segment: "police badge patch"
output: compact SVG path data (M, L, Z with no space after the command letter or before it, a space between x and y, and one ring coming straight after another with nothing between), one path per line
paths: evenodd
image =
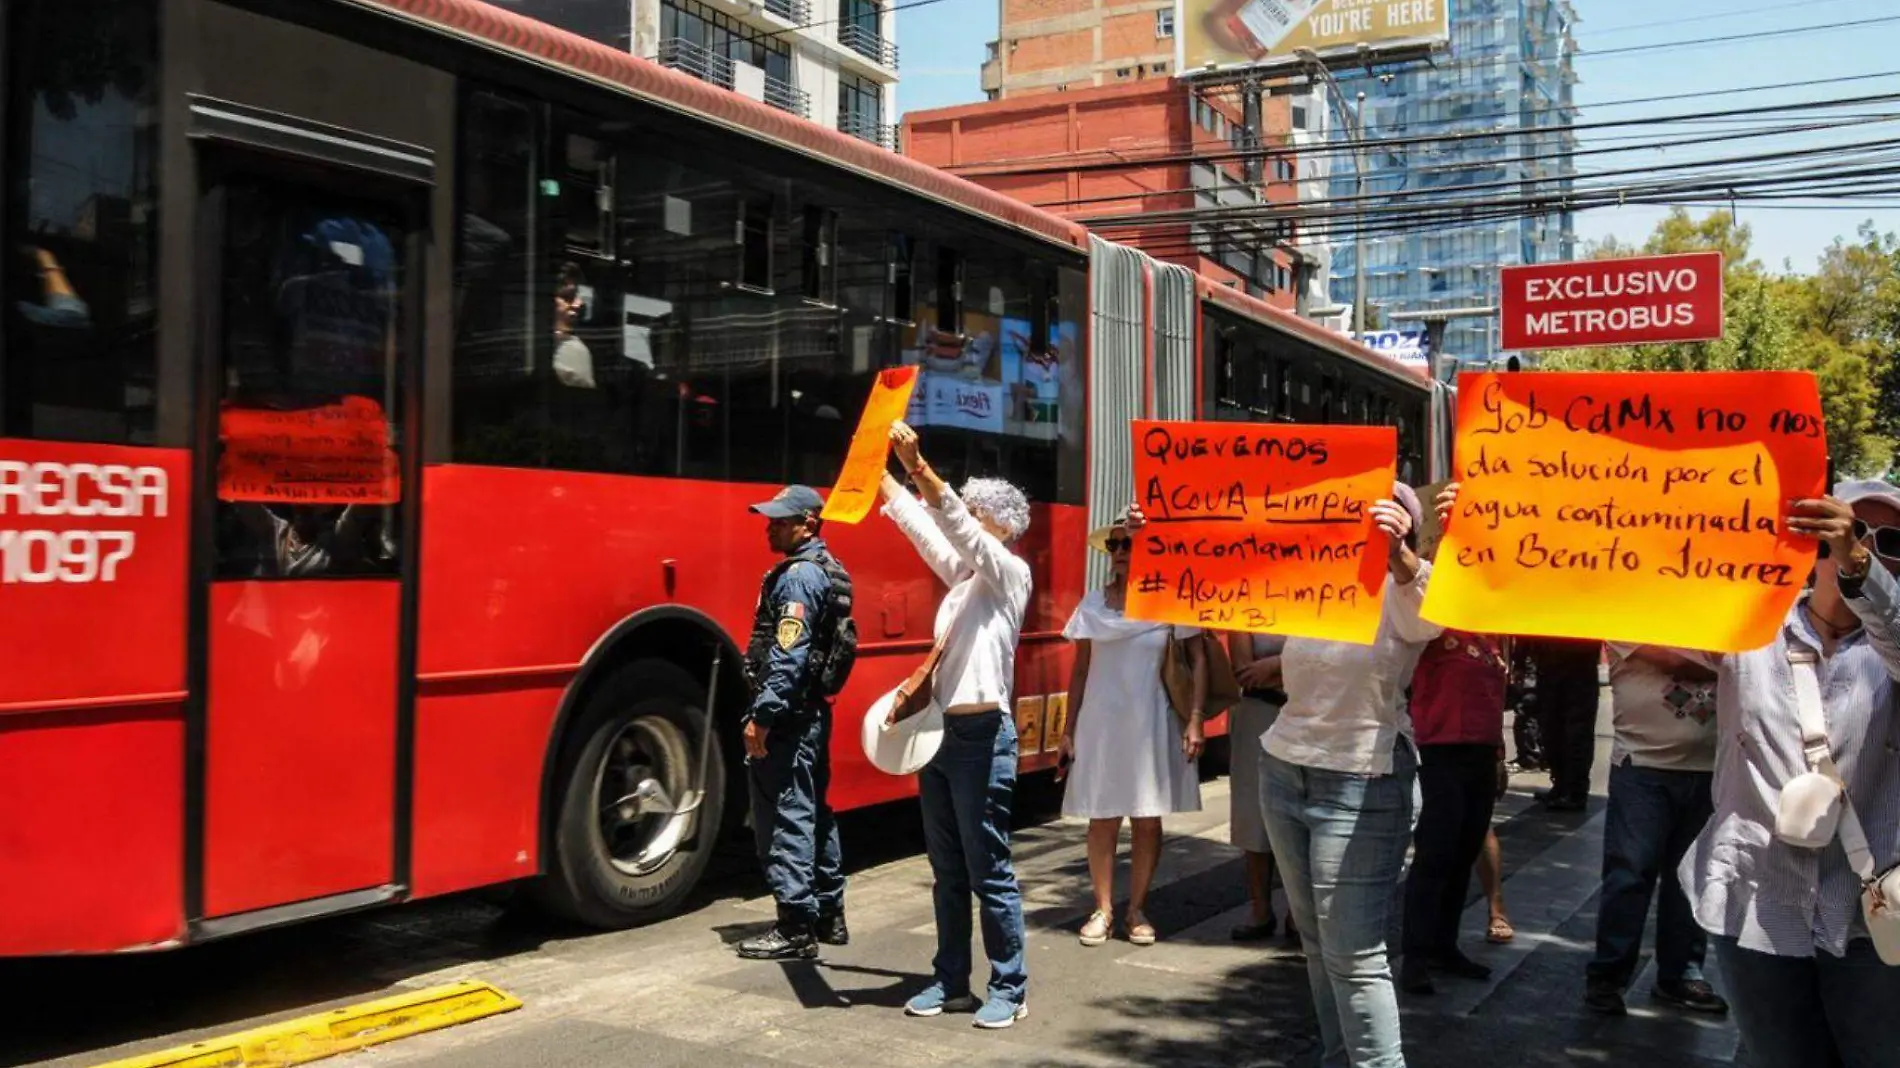
M789 652L805 635L805 610L802 604L794 602L785 606L782 616L777 626L776 637L777 643L781 650Z

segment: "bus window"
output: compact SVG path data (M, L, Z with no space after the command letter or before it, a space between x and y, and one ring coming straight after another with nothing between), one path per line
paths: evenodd
M735 282L742 288L769 293L772 288L772 265L773 203L769 196L740 196L737 205L738 220L736 230L739 251Z
M836 253L838 218L836 211L808 204L803 210L803 236L801 246L801 292L805 299L825 304L835 304L837 300L837 270Z
M544 272L537 258L539 172L535 147L539 139L537 113L528 106L492 93L473 93L463 103L463 134L458 154L460 202L456 253L453 388L453 455L461 462L533 467L544 464L545 419L535 373L542 352L552 352L555 276Z
M220 578L294 578L395 573L401 557L400 462L401 365L405 358L402 301L406 285L405 231L385 210L280 182L226 185L219 310L222 397L218 416L217 573Z
M4 344L0 344L0 436L125 444L152 444L156 437L156 308L154 284L157 226L158 6L141 0L94 0L76 5L45 0L8 0L2 17L9 19L12 53L0 65L11 81L5 125L10 141L0 225ZM112 32L89 39L83 27L106 27Z
M936 327L945 333L957 334L962 332L965 294L963 287L963 259L956 250L941 247L937 250L936 273Z
M916 253L913 240L906 234L891 233L890 238L889 261L889 282L892 293L892 318L902 325L913 325L918 319L914 279Z

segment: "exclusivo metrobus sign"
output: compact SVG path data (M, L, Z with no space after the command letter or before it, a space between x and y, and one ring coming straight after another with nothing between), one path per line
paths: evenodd
M1706 341L1722 338L1724 327L1723 256L1719 251L1507 267L1500 272L1501 347L1510 351L1596 346Z

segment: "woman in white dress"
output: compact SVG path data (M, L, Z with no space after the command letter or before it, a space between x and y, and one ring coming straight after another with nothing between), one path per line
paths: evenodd
M1122 820L1132 823L1129 902L1124 926L1131 944L1151 945L1157 937L1143 910L1160 855L1162 816L1200 810L1197 762L1204 740L1202 714L1208 684L1205 651L1200 641L1189 643L1194 711L1184 727L1171 707L1160 673L1170 626L1130 619L1123 614L1131 540L1127 527L1120 524L1091 533L1090 547L1108 553L1113 563L1107 586L1086 596L1063 631L1077 649L1069 693L1071 712L1060 750L1062 761L1071 762L1063 808L1064 815L1090 819L1087 854L1096 908L1079 934L1083 946L1101 945L1110 938L1114 865ZM1193 628L1172 628L1180 638L1199 634Z

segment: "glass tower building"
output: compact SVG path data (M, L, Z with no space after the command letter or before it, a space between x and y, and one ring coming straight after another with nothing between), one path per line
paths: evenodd
M1574 13L1568 0L1451 0L1451 50L1434 63L1338 72L1348 108L1363 94L1364 137L1370 141L1408 141L1364 151L1370 214L1363 246L1367 269L1368 323L1394 327L1392 313L1496 305L1499 267L1572 259L1577 247L1572 214L1510 215L1464 222L1432 216L1407 219L1439 202L1469 203L1477 213L1504 212L1522 198L1568 193L1575 176ZM1468 318L1448 322L1443 351L1465 360L1485 360L1498 354L1496 319ZM1337 305L1352 305L1358 261L1349 214L1330 224L1339 231L1331 240L1330 293ZM1354 152L1337 151L1329 167L1332 198L1355 195ZM1405 215L1380 215L1384 195L1407 193ZM1351 137L1339 122L1333 124L1333 141Z

